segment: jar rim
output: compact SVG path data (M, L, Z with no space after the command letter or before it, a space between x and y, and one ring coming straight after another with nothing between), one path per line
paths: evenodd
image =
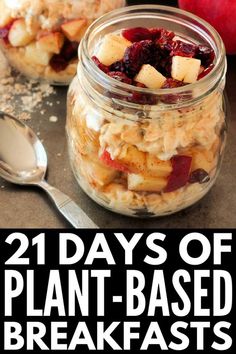
M102 16L90 25L83 38L79 47L79 57L80 61L84 67L87 67L87 72L91 75L93 75L102 82L107 84L111 87L117 88L119 90L132 90L132 92L141 93L164 96L162 95L179 94L193 90L197 88L206 92L206 85L214 79L220 77L216 84L221 80L226 71L226 53L224 44L221 37L214 27L204 20L197 16L187 11L175 7L160 5L148 4L150 5L137 5L120 8L112 11ZM118 20L122 16L130 14L129 17L133 12L133 15L138 14L153 13L153 11L159 12L160 15L165 13L168 14L184 16L184 17L190 24L196 22L197 26L202 26L205 33L209 32L213 37L215 45L219 52L214 68L204 77L198 81L181 87L166 89L158 89L142 88L121 82L109 76L97 67L89 54L89 38L95 31L104 26L109 25L110 21ZM207 91L213 88L211 84Z

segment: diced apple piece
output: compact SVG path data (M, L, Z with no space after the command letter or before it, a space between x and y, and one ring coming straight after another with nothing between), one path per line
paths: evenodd
M169 176L173 169L170 161L164 161L160 160L153 155L149 154L147 156L147 173L155 177L165 177Z
M146 155L144 152L140 151L134 146L129 146L124 157L119 157L118 161L124 165L128 167L129 171L138 173L142 172L146 170Z
M148 177L143 175L133 174L128 174L128 189L131 190L141 192L160 192L165 188L167 184L167 180L166 178L158 177Z
M25 46L31 42L32 42L35 37L35 35L34 33L30 33L27 29L26 24L24 19L19 19L15 21L11 27L8 37L10 44L14 47L18 47Z
M71 41L75 41L80 42L84 34L87 27L87 20L85 19L76 19L64 23L61 27L63 32L67 38Z
M166 78L152 66L148 64L144 65L143 65L141 69L135 78L135 81L145 85L147 87L151 89L157 89L161 88L166 80Z
M65 38L63 34L59 32L52 32L47 34L46 34L41 37L40 38L37 43L38 48L42 50L50 53L59 54L62 47L64 43L64 38Z
M171 174L168 179L168 183L165 189L165 192L171 192L176 190L186 185L189 179L190 172L192 163L192 159L190 156L176 155L171 160L173 170Z
M52 53L47 53L49 52L43 51L37 46L36 42L34 42L25 47L25 59L29 61L28 62L40 65L47 66L49 63L52 56Z
M206 150L202 151L194 151L192 157L192 171L199 169L203 169L204 170L208 173L215 167L215 159L213 154L211 150L208 151Z
M132 45L132 43L127 40L119 35L111 34L107 34L104 38L102 42L98 52L96 55L100 62L103 64L108 66L122 59L127 48L128 47Z
M87 160L86 165L85 163L83 167L86 171L86 173L89 177L90 182L101 187L106 185L113 181L117 176L117 171L105 166L102 166L99 164L90 160Z
M184 57L180 56L174 56L172 60L172 78L177 80L182 81L185 83L193 83L197 81L201 66L201 60L197 59Z

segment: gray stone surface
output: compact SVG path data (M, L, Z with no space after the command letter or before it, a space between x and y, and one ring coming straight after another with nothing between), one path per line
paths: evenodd
M236 57L229 57L229 65L227 85L227 91L231 109L231 117L229 125L229 133L227 147L221 171L216 184L207 196L195 206L171 216L155 219L143 220L120 216L108 211L97 205L86 196L78 186L71 172L69 165L64 127L66 116L66 88L57 88L57 97L61 102L60 106L56 104L52 107L47 106L47 114L43 117L36 111L29 124L36 132L40 132L40 136L43 140L48 153L49 162L48 181L74 199L100 227L111 228L143 228L211 228L236 227L236 165L235 161L236 149ZM0 179L0 228L63 228L71 226L57 213L46 195L38 189L31 189L14 186L5 182ZM58 123L50 123L49 118L52 114L59 117Z

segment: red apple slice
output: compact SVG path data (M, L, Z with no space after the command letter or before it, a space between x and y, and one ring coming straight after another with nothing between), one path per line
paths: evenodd
M45 34L39 38L38 42L38 47L44 51L51 53L58 54L59 54L64 43L64 40L65 38L63 34L59 32L47 32L49 33Z
M109 152L105 150L101 156L100 159L103 163L110 167L115 169L116 170L123 172L130 172L127 166L124 165L120 163L115 160L112 160L111 156Z
M86 29L87 21L86 19L76 19L64 23L61 27L63 32L67 38L71 41L75 41L80 42L84 33Z
M171 192L176 190L186 185L189 179L190 170L191 170L192 157L188 156L179 155L175 155L171 160L173 170L170 176L169 176L167 185L165 189L164 188L164 192Z

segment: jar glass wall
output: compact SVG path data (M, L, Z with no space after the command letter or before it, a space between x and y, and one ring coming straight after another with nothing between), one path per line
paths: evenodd
M226 136L226 119L223 92L225 85L226 62L224 46L217 32L209 25L198 18L178 9L160 6L145 5L125 8L104 16L92 25L81 44L80 51L80 61L77 74L72 83L68 95L68 106L67 129L70 159L75 176L79 184L86 193L98 203L111 210L126 215L150 217L171 214L192 205L203 197L213 185L219 172ZM113 79L98 69L91 59L94 49L105 34L119 31L125 27L162 27L175 32L178 36L199 44L207 44L214 49L216 56L214 69L205 77L196 83L173 89L155 90L131 86ZM190 171L186 179L186 170Z
M75 75L78 61L77 56L78 46L86 30L92 22L102 15L110 11L125 5L125 0L116 0L112 1L106 0L42 0L17 0L19 1L0 0L0 46L12 66L25 75L35 79L44 79L55 84L69 84Z

